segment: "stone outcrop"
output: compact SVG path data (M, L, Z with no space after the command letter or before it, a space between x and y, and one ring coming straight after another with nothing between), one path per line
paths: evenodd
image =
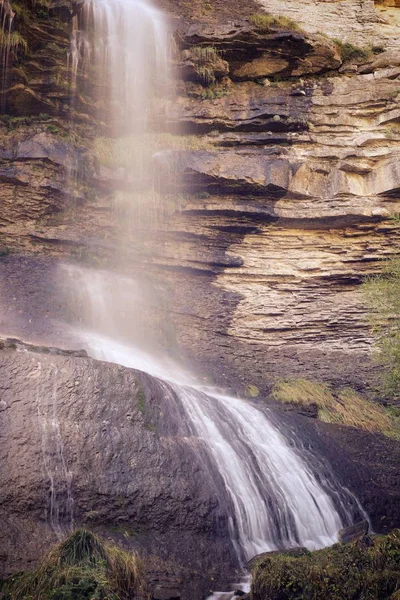
M27 568L39 558L57 538L74 524L87 526L123 543L127 547L141 549L160 558L160 566L155 562L152 575L158 588L183 586L177 574L172 583L156 574L164 559L180 561L186 568L194 571L193 580L200 580L206 573L215 575L235 564L234 554L229 554L227 506L223 506L222 483L211 468L200 439L191 436L176 400L164 385L141 373L115 365L93 361L81 353L34 347L13 340L1 343L0 354L0 485L1 489L0 570L2 576ZM203 565L205 572L198 575L199 565Z
M170 301L170 317L179 346L206 369L214 371L215 357L223 366L216 378L226 378L235 388L252 383L267 391L276 377L302 374L368 388L377 370L371 358L372 343L359 286L365 275L379 271L379 262L396 250L398 226L387 218L398 210L399 171L398 166L398 84L400 72L395 49L343 63L337 46L325 37L273 26L264 33L249 21L233 21L227 25L211 23L179 21L175 38L181 49L176 65L187 80L178 84L179 98L167 106L167 120L173 132L182 127L190 136L186 151L184 135L177 151L171 136L172 150L155 154L155 166L171 197L181 198L158 233L148 240L134 235L130 241L135 268L153 272ZM118 233L112 211L111 189L116 185L124 190L130 175L121 168L111 169L93 159L90 145L96 128L79 123L73 126L59 117L3 133L2 176L5 203L1 242L13 250L80 258L93 257L105 264ZM192 76L195 71L193 49L205 49L217 63L215 84L209 86ZM277 70L268 74L252 70L269 61ZM84 122L94 122L86 99ZM181 177L169 178L172 160ZM308 70L297 71L305 63L312 65ZM349 27L344 14L342 27Z
M88 527L128 548L139 549L148 556L146 563L152 585L158 594L173 597L178 589L183 598L200 597L209 587L224 586L224 576L237 566L228 531L229 502L219 473L210 462L202 439L195 435L186 421L180 402L168 385L141 372L88 358L84 352L30 345L14 339L0 341L0 483L2 489L0 508L0 576L33 567L49 546L74 525ZM336 426L287 414L269 412L270 418L279 419L280 426L289 431L296 430L302 439L306 439L305 460L318 465L319 473L332 478L332 472L357 494L370 516L373 528L380 531L390 530L399 520L399 444L382 436L344 428L338 432Z
M154 153L154 165L164 186L167 217L149 235L136 232L126 238L128 260L123 272L151 279L161 299L150 318L168 349L184 356L215 381L243 393L251 383L265 397L277 378L300 376L371 391L379 375L360 286L365 276L380 271L381 261L397 252L400 226L389 215L399 212L399 97L398 7L363 2L268 2L268 11L295 19L303 30L277 26L261 32L248 17L263 10L263 3L239 0L234 7L215 1L209 13L200 2L164 1L175 16L177 95L173 102L160 101L160 114L167 118L166 148ZM0 351L1 488L8 490L1 502L3 548L0 553L4 572L26 568L56 536L50 522L52 497L59 503L62 527L68 522L68 474L71 470L75 518L132 547L154 548L160 556L199 562L210 570L227 549L227 510L216 501L215 479L207 471L200 443L167 417L157 384L139 373L79 356L10 343ZM120 234L113 206L112 189L130 187L129 169L102 161L95 149L96 138L107 133L91 103L88 82L71 78L67 56L72 14L80 7L55 4L48 15L36 15L21 27L32 53L9 64L1 131L0 160L0 333L67 349L77 345L68 325L83 317L68 305L58 267L61 260L107 270ZM282 420L300 433L358 495L380 531L398 524L398 444L394 440L285 413ZM385 46L358 58L344 59L340 45L320 33L361 46ZM55 406L60 417L64 464L52 418ZM146 391L146 412L139 409L139 385ZM59 488L51 494L49 467ZM25 549L16 561L11 544ZM235 561L225 555L216 570ZM397 17L385 24L384 12ZM106 457L101 463L97 454L99 446ZM81 91L72 103L75 83ZM180 578L173 576L172 592Z

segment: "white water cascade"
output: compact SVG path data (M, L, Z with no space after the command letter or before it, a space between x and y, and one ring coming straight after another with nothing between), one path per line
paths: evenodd
M62 277L67 279L71 293L83 306L79 335L93 357L142 370L162 380L181 402L182 417L188 421L191 433L202 440L221 475L232 506L231 539L242 561L260 552L299 545L314 549L335 543L337 531L345 524L350 524L357 509L355 499L332 480L328 481L321 474L317 475L296 445L289 443L266 410L260 410L249 402L203 387L177 364L144 346L140 335L126 316L127 311L139 321L141 292L133 278L99 270L84 269L70 265L63 268ZM97 69L101 80L108 82L99 93L107 93L105 114L112 131L138 136L138 155L141 147L139 137L147 134L155 89L168 88L168 38L164 18L150 3L142 0L87 0L80 20L76 25L71 48L72 62L77 73L90 68ZM157 176L151 162L134 158L130 173L133 191L147 198L147 189L154 189ZM119 244L117 255L123 265L123 244Z
M224 481L234 512L231 524L232 541L240 558L246 560L263 551L299 546L315 549L335 543L338 529L352 522L354 514L361 510L353 496L340 488L333 478L329 482L321 474L317 477L310 465L301 456L299 449L290 444L268 416L269 412L260 410L247 401L227 395L216 389L205 387L175 361L134 345L135 332L131 344L126 341L125 320L117 317L124 314L127 288L131 290L131 310L140 315L142 298L139 290L134 295L135 282L119 275L64 264L62 277L68 280L70 291L85 309L83 316L84 327L77 332L82 342L93 357L140 370L161 379L180 401L183 413L189 422L192 434L204 442Z

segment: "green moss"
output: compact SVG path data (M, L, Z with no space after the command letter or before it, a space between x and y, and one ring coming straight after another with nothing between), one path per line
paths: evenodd
M203 90L200 95L201 100L211 100L220 98L225 96L228 94L228 90L225 88L221 86L217 85L210 85L204 89Z
M385 600L400 589L400 531L397 530L386 536L365 537L351 544L338 544L326 549L298 556L279 554L267 554L260 558L253 567L253 579L251 593L252 600L320 600L324 599L335 600Z
M333 40L336 45L343 60L344 61L354 60L359 61L364 60L370 57L372 52L371 48L365 48L357 47L348 42L343 42L336 38Z
M51 116L45 113L41 113L37 115L18 117L10 115L5 114L0 116L0 122L10 131L20 128L20 127L29 126L49 120Z
M10 255L11 251L11 250L8 246L4 245L0 245L0 258L4 258Z
M268 32L272 28L280 28L291 29L297 31L301 29L299 25L294 21L288 17L271 15L263 13L258 13L250 16L249 20L259 31L264 32Z
M146 396L144 391L142 387L140 385L136 396L137 402L137 407L139 411L143 414L145 413L146 404Z
M141 384L138 381L138 390L136 395L137 405L137 409L143 416L142 424L144 420L144 429L151 432L155 432L156 430L155 424L151 422L151 415L146 403L146 394ZM133 425L137 422L137 418L134 414L131 419Z
M31 573L25 573L10 579L3 583L2 592L4 600L122 600L133 597L134 593L145 595L146 589L143 563L137 555L129 553L115 546L110 545L100 538L89 531L82 529L76 531L67 539L52 550L44 559L37 570Z
M260 394L258 387L252 384L251 384L247 386L245 393L246 397L251 398L257 398Z

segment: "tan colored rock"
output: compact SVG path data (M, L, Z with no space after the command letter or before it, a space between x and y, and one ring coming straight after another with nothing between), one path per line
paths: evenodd
M289 61L283 58L272 56L266 53L264 53L261 57L257 58L250 62L242 65L233 71L232 74L236 79L254 79L266 77L277 74L285 70L289 67Z
M333 38L337 38L345 42L349 42L360 47L364 47L378 45L393 48L399 48L400 42L400 8L375 5L373 0L304 0L300 2L296 0L258 0L261 7L270 14L288 17L293 20L306 31L310 33L322 32Z

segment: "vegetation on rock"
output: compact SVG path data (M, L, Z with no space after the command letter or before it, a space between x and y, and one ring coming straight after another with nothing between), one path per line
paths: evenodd
M329 423L334 423L354 427L400 439L400 420L391 412L387 410L382 406L366 399L350 388L344 388L338 391L334 390L326 384L312 382L305 379L295 379L287 381L281 381L276 384L273 391L273 397L280 402L297 404L304 406L316 406L319 420Z
M89 531L82 529L76 531L67 539L53 549L44 559L36 571L15 576L4 582L0 590L1 600L37 600L41 599L56 600L128 600L136 597L136 595L146 596L146 587L143 563L139 557L107 543Z
M208 86L214 84L216 80L216 71L221 61L220 52L213 46L197 46L190 49L191 56L195 64L195 71L204 84Z
M329 548L313 552L305 551L297 555L281 553L271 553L262 555L253 565L253 580L251 592L251 600L320 600L324 598L331 600L380 600L389 599L394 600L399 597L400 583L400 531L396 530L386 536L364 537L354 543L336 544Z
M0 29L0 47L4 48L7 50L12 50L18 52L18 51L25 52L28 50L28 44L25 38L17 31L8 32Z
M383 380L383 391L386 395L400 397L400 258L396 257L386 262L380 275L371 277L366 280L363 287L370 310L369 318L372 330L376 338L377 344L380 351L379 357L385 369Z
M348 42L343 42L336 38L333 40L336 45L343 61L356 60L356 61L368 59L371 54L371 49L367 48L363 48L357 47L352 44Z
M296 22L289 18L284 16L280 16L272 15L262 13L258 13L250 16L249 20L259 31L263 32L267 32L274 27L291 29L296 31L300 30L300 26Z

